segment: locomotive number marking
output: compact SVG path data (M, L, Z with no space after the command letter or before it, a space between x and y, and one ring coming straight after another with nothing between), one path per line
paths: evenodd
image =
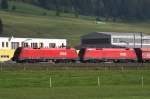
M62 56L66 56L68 54L65 52L60 52L61 57Z
M127 56L127 54L125 53L120 53L120 56Z

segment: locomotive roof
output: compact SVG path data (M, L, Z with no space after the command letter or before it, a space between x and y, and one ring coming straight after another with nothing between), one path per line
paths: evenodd
M126 36L131 35L142 35L141 34L144 35L146 34L144 34L141 32L133 32L134 33L128 32L95 32L97 33L110 35L122 35Z

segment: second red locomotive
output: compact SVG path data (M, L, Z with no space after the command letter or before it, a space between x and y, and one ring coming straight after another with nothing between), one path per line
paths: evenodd
M137 57L134 49L128 48L84 48L80 50L79 56L81 61L84 62L97 62L95 63L100 62L133 62L137 61Z

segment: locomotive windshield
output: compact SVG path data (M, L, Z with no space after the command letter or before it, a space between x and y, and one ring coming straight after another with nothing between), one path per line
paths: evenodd
M81 49L80 49L79 53L79 57L82 62L85 52L85 50L87 49L83 48Z
M22 48L20 47L16 49L14 53L14 57L11 59L14 61L16 61L18 58L21 52Z

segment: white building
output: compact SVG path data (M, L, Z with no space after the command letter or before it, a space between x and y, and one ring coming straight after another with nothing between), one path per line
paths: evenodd
M15 49L19 47L25 47L40 48L56 48L63 47L67 46L67 40L65 39L53 39L37 38L24 38L8 37L0 37L0 49Z

